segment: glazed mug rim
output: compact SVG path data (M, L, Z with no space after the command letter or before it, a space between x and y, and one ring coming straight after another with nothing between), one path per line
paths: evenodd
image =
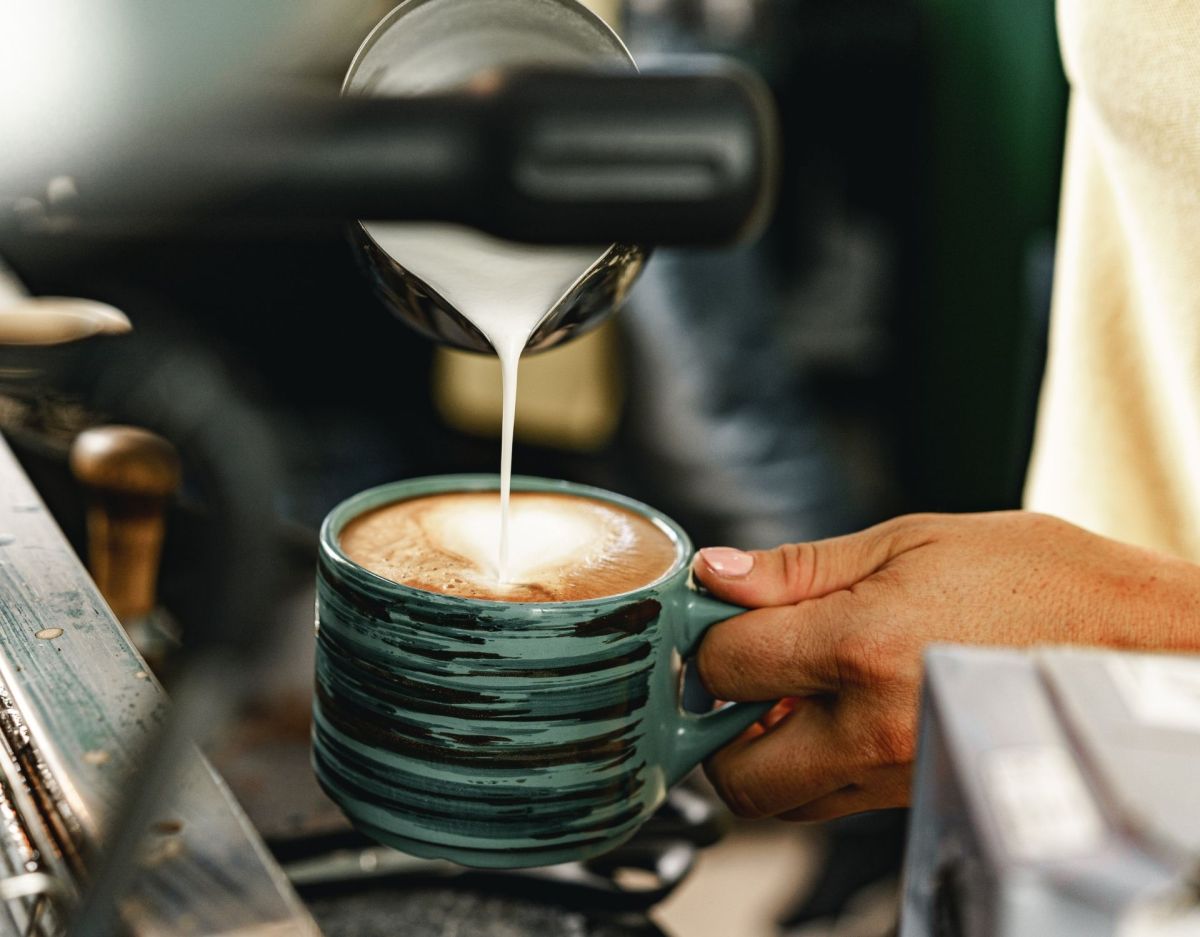
M574 600L523 602L461 596L421 589L399 583L371 571L352 560L342 549L339 542L340 532L349 521L369 510L417 497L456 492L499 491L500 475L492 473L459 473L423 476L385 483L359 492L343 500L328 512L320 527L319 546L321 557L342 576L352 579L357 586L391 599L399 598L460 604L475 612L510 610L518 605L536 619L543 613L603 608L613 603L634 601L641 595L662 587L674 579L689 574L693 546L691 540L678 522L644 502L602 488L569 481L526 475L512 475L512 490L571 494L615 504L646 518L670 538L676 549L675 561L662 575L632 590L594 598Z

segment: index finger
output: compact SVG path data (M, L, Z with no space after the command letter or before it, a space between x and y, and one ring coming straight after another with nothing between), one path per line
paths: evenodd
M717 698L741 701L759 701L791 696L805 696L836 692L841 685L838 653L842 637L852 626L861 625L869 612L859 596L846 590L793 605L752 610L713 625L702 639L697 656L697 667L703 685Z

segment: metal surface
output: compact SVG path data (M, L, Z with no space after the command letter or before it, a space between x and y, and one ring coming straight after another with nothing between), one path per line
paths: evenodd
M926 657L926 678L900 937L1135 937L1200 934L1200 908L1195 889L1200 852L1192 835L1200 810L1193 792L1200 767L1200 660L1063 649L1028 652L994 649L933 648ZM1139 717L1114 675L1126 665L1150 661L1189 668L1190 682L1181 682L1168 715L1190 718L1190 726L1163 726Z
M1123 823L1138 830L1147 847L1167 861L1200 865L1200 813L1196 785L1200 771L1200 658L1150 655L1116 655L1063 651L1041 659L1040 666L1083 759L1103 776L1107 798Z
M570 80L578 71L637 72L631 56L614 32L590 10L573 0L407 0L386 16L363 43L347 73L342 93L352 97L418 97L492 84L503 70L533 69L563 73L553 80ZM562 173L563 153L522 165L521 154L532 148L502 127L515 122L520 136L577 137L582 132L604 133L588 119L590 110L566 94L566 113L558 117L528 101L495 125L497 139L481 147L448 149L437 155L439 164L454 166L464 161L472 148L491 189L508 175L506 164L513 160L518 185L502 215L521 211L520 187L544 187ZM492 344L452 303L405 265L405 257L392 257L377 238L389 229L379 225L357 228L354 238L378 291L401 318L429 337L472 351L492 354ZM645 261L646 250L627 244L596 245L595 260L547 312L526 345L530 351L551 347L596 325L621 303ZM565 194L586 212L588 167L579 148L565 161L572 180ZM606 150L613 141L593 140L587 151ZM545 192L532 201L557 201L564 194Z
M4 749L0 754L5 782L0 797L0 815L3 819L3 876L0 880L0 902L3 902L0 929L7 933L30 934L56 933L59 908L50 906L51 900L65 897L63 883L68 880L64 875L54 873L59 857L36 820L26 822L25 817L37 817L36 809L32 807L20 771Z
M60 856L58 872L68 889L76 887L125 793L125 782L166 710L166 697L144 666L7 447L0 443L0 680L6 692L0 727L33 803L17 804L24 823L40 830L47 858ZM186 755L170 814L157 818L155 841L142 855L142 868L122 908L135 933L315 933L314 924L225 787L194 748Z

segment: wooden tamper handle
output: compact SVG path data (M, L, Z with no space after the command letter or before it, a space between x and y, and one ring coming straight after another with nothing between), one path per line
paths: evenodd
M70 451L70 465L75 478L88 491L87 520L88 560L93 579L118 618L126 624L152 612L156 604L156 587L165 529L165 514L168 498L180 488L180 460L173 446L159 435L131 426L111 425L87 429L76 438Z

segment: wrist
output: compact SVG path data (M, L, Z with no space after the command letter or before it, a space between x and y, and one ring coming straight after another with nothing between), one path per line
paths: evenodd
M1114 564L1096 577L1100 585L1095 601L1097 613L1090 629L1092 643L1115 648L1186 652L1200 651L1200 565L1148 549L1108 541L1122 554L1122 562Z

